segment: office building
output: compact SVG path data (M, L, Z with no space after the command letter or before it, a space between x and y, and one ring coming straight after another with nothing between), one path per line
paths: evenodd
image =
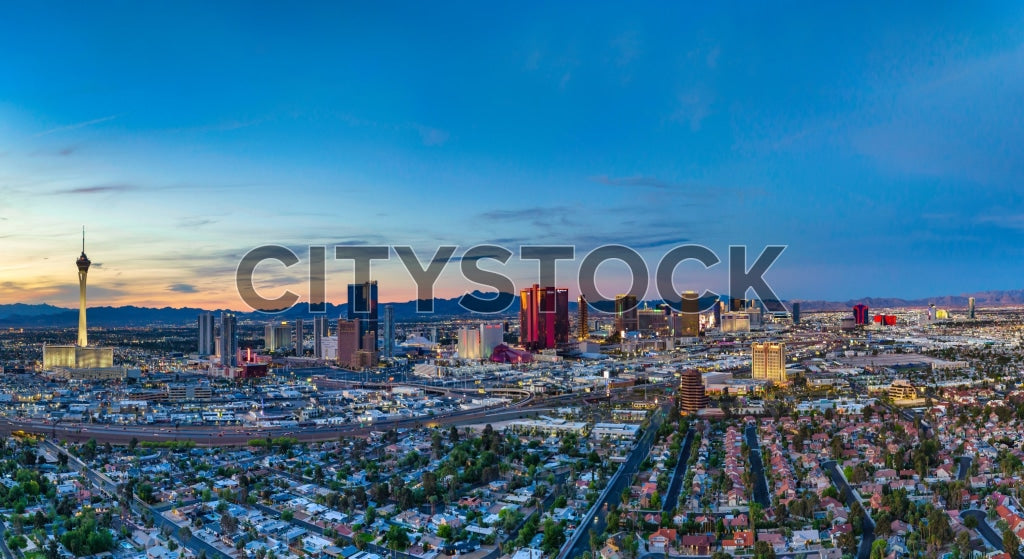
M304 355L304 324L303 319L296 319L294 323L293 334L294 351L296 356L300 357Z
M868 324L869 320L868 316L869 308L867 305L862 304L858 304L853 307L853 311L854 321L856 325L864 325Z
M377 348L378 323L379 319L378 306L378 285L376 281L359 284L348 284L348 294L347 317L349 321L359 319L360 331L359 335L360 345L359 349L376 352ZM363 345L367 339L373 339L369 345ZM367 336L372 333L371 337Z
M638 305L636 296L625 294L621 294L616 296L614 303L615 321L615 329L617 333L636 331L639 330Z
M236 318L234 314L225 312L220 315L220 359L222 367L234 367L238 366L238 341L236 323Z
M213 313L207 312L200 314L197 319L198 327L198 353L200 357L210 356L215 354L216 339L215 322Z
M329 337L328 320L326 316L320 315L314 317L313 322L313 346L314 356L318 359L325 359L324 340Z
M678 399L679 409L681 413L688 414L694 414L699 410L708 407L708 399L702 377L701 373L694 369L690 369L681 373Z
M569 329L568 306L568 290L563 288L543 287L536 284L521 291L520 330L520 343L523 347L532 351L543 349L551 349L568 342Z
M394 309L392 305L384 305L383 310L383 356L388 359L395 357L395 326Z
M756 342L751 344L752 360L752 378L756 380L768 380L776 384L786 384L788 380L786 374L786 367L785 344L780 342Z
M973 320L976 316L975 315L975 297L968 297L968 318Z
M359 336L360 328L360 319L351 320L339 319L337 330L337 358L339 366L355 368L357 363L356 355L360 348L361 341Z
M585 296L581 294L578 298L577 331L577 338L580 340L585 340L589 338L589 325L588 321L589 317L589 310Z
M893 400L912 400L917 398L917 393L916 388L908 381L899 379L892 382L888 390L889 398Z
M684 291L681 296L681 311L680 316L681 324L680 329L677 335L683 337L695 337L700 335L700 314L699 295L694 291Z
M800 313L800 303L795 301L792 305L792 316L793 324L799 324L801 316Z

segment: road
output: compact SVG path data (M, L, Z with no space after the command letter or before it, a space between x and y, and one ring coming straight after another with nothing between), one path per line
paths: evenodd
M664 403L653 415L649 425L627 459L619 468L610 480L608 485L575 531L558 553L558 559L574 559L590 551L589 533L592 528L599 533L604 531L606 524L606 517L609 509L620 504L622 491L629 486L642 461L648 456L656 435L671 407Z
M828 460L822 463L822 467L830 477L832 482L839 491L841 496L849 509L859 505L864 512L864 519L862 525L862 538L857 555L857 559L869 559L872 545L875 539L875 523L868 513L859 494L850 486L834 460Z
M984 511L977 509L969 509L961 511L961 517L974 517L977 522L977 530L990 545L997 550L1003 551L1003 547L1001 535L995 531L991 525L989 525Z
M962 456L957 459L959 467L957 477L957 479L962 481L966 479L968 475L972 462L973 458L969 456Z
M751 478L754 484L753 491L753 497L755 502L761 505L764 510L770 508L771 504L764 467L757 435L756 423L751 422L747 426L745 432L747 445L749 449L749 459L751 467Z
M68 455L68 465L85 476L93 486L101 491L113 502L118 498L118 486L107 477L95 471L79 459L51 441L44 440L39 444L55 452ZM166 527L174 537L180 541L178 526L166 518L156 510L136 497L132 501L130 505L132 510L142 518L149 514L154 520L154 525L162 530ZM200 550L205 550L207 557L222 559L230 559L230 556L222 552L213 546L193 535L189 540L181 543L196 553Z
M690 455L692 442L695 434L695 429L690 428L682 445L675 470L663 503L663 512L669 512L676 508L678 500L685 477Z

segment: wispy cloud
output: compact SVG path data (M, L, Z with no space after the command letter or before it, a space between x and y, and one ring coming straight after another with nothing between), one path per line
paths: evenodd
M40 137L56 133L65 132L74 130L110 121L119 117L121 115L112 115L104 117L53 128L35 134L34 137Z
M141 189L137 185L125 184L117 184L113 185L97 185L59 190L51 192L52 195L83 194L101 194L119 192L133 191Z
M591 178L595 182L611 186L636 187L642 187L664 189L679 188L681 184L666 181L650 176L612 177L605 175L599 175Z
M198 290L196 286L191 284L185 283L175 283L168 286L167 290L180 293L198 293Z
M569 210L568 208L561 206L555 207L538 207L506 210L504 209L487 211L478 215L483 219L497 221L513 221L531 219L548 216L561 216L566 214Z

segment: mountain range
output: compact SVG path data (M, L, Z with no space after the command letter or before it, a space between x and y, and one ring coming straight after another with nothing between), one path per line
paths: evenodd
M89 326L104 327L142 326L161 325L176 326L194 324L199 313L206 312L236 312L239 321L252 320L257 321L307 319L313 318L303 302L281 313L239 312L226 309L174 308L154 308L131 306L112 307L108 306L90 307L88 311ZM854 304L864 304L872 308L922 308L934 303L939 308L954 309L966 308L969 296L975 297L977 307L1003 307L1024 305L1024 290L1007 290L943 296L921 299L881 298L866 298L844 301L800 300L801 312L849 310ZM78 319L78 310L46 304L30 304L16 303L0 305L0 327L76 327ZM397 320L402 321L418 319L427 320L431 318L467 317L474 316L459 305L460 298L441 299L435 297L433 315L415 313L417 301L391 303ZM348 306L327 303L326 315L332 319L345 313ZM499 317L513 317L519 308L514 304ZM606 301L593 304L603 310L611 310L611 302ZM484 293L476 291L475 295L485 298L493 297L494 293ZM575 312L577 304L573 300L570 304L570 312ZM646 301L647 306L654 306L661 301ZM788 309L792 301L785 301L785 305Z

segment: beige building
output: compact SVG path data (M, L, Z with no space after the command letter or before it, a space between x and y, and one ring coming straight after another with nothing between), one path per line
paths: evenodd
M917 398L917 392L914 386L905 380L896 380L889 386L888 393L891 400L912 400Z
M768 342L762 343L756 342L751 344L752 360L752 379L768 380L776 384L786 384L788 381L786 373L786 357L785 344L780 342Z

